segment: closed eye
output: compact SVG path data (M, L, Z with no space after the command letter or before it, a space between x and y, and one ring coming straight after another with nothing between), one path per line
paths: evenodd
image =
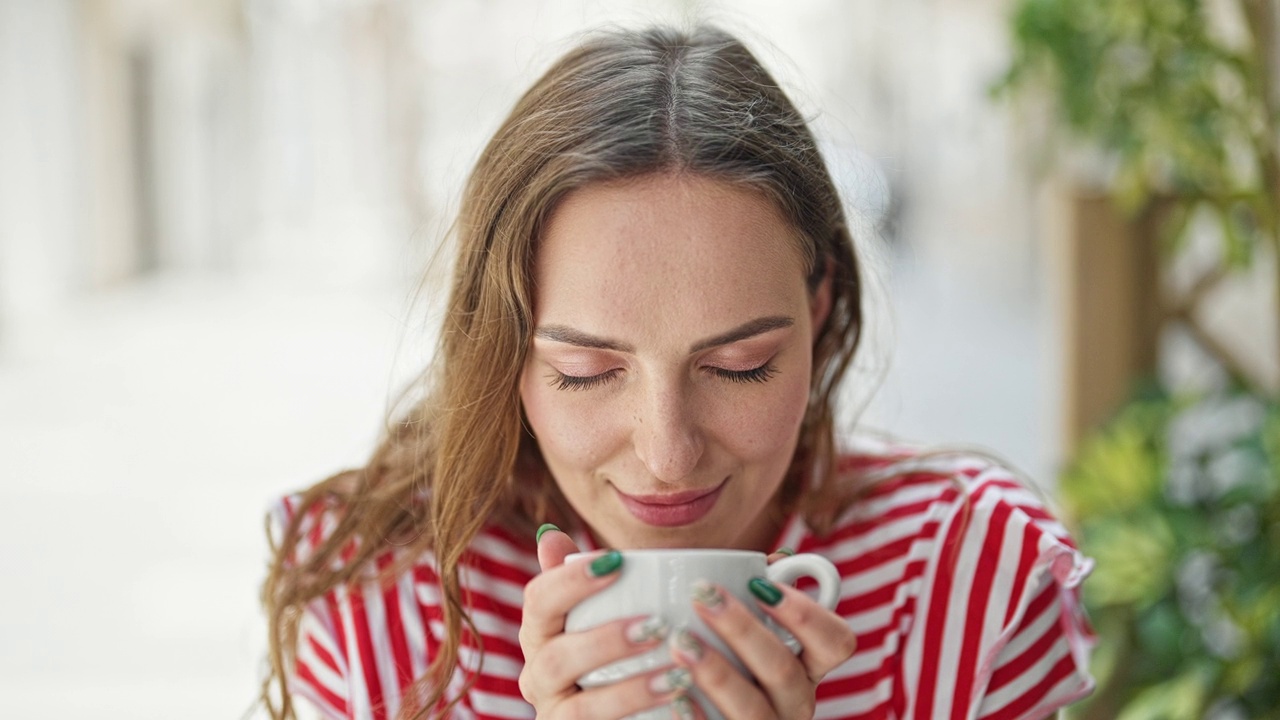
M762 383L767 381L776 374L776 367L769 363L765 364L755 368L741 371L729 370L722 368L709 368L716 376L729 381L741 383L754 382Z
M589 390L597 387L613 379L621 370L613 369L600 374L588 376L575 376L556 371L551 377L551 384L559 390ZM707 369L717 377L735 383L761 383L766 382L776 374L776 367L768 362L758 367L740 371L712 367Z
M613 369L600 374L589 376L579 376L569 375L556 371L551 378L551 384L559 390L588 390L596 387L610 380L618 374L619 369Z

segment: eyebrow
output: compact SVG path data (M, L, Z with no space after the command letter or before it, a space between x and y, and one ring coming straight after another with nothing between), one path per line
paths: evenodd
M696 342L690 349L690 353L694 353L746 339L774 330L794 326L794 318L786 316L767 316L751 320L722 334ZM626 353L634 353L634 347L616 340L597 336L563 325L550 325L537 328L535 337L556 342L564 343L586 348L602 349Z

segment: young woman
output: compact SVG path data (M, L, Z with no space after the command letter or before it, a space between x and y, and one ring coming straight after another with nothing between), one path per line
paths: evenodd
M1077 604L1077 585L1089 568L1061 527L1011 474L989 461L834 436L835 392L858 347L862 310L859 265L839 198L804 120L758 61L734 37L704 27L689 33L660 29L597 35L561 59L525 94L485 149L467 184L457 226L458 254L440 348L423 380L424 398L398 421L367 464L284 499L273 513L274 560L263 593L270 620L272 673L262 692L274 718L290 717L298 695L332 718L523 717L619 718L667 705L677 716L701 713L684 695L694 685L728 718L1028 718L1045 716L1088 692L1088 628ZM744 676L699 638L638 618L579 633L563 632L568 609L618 576L621 548L718 547L774 551L784 547L827 555L845 578L839 606L829 613L796 589L751 583L762 609L801 642L796 656L720 587L689 601L752 673ZM582 690L574 683L584 672L669 642L672 667L601 688ZM593 558L564 563L575 550L599 551Z

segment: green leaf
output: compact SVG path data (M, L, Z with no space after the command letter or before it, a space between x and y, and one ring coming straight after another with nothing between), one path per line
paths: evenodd
M1191 671L1149 688L1140 693L1119 715L1117 720L1198 720L1203 717L1208 689L1208 679L1203 672Z
M1228 266L1241 270L1247 269L1252 265L1254 244L1253 229L1250 224L1247 207L1235 203L1220 210L1221 227L1223 232L1223 248L1224 260Z
M1095 570L1085 587L1086 599L1095 606L1132 605L1141 608L1156 602L1170 591L1173 583L1175 536L1166 519L1160 513L1147 511L1127 519L1113 518L1092 521L1084 524L1082 547L1095 558Z
M1062 479L1061 488L1065 504L1072 517L1079 518L1108 514L1123 514L1134 508L1149 504L1161 495L1166 462L1154 439L1165 423L1163 404L1139 404L1125 409L1120 417L1106 429L1085 442L1071 468Z

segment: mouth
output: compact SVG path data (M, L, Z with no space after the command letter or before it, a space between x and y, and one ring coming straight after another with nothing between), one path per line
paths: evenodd
M677 527L692 524L707 515L714 506L728 480L727 477L717 485L711 488L673 493L642 495L631 495L615 488L619 498L625 508L640 521L652 526L663 527Z

